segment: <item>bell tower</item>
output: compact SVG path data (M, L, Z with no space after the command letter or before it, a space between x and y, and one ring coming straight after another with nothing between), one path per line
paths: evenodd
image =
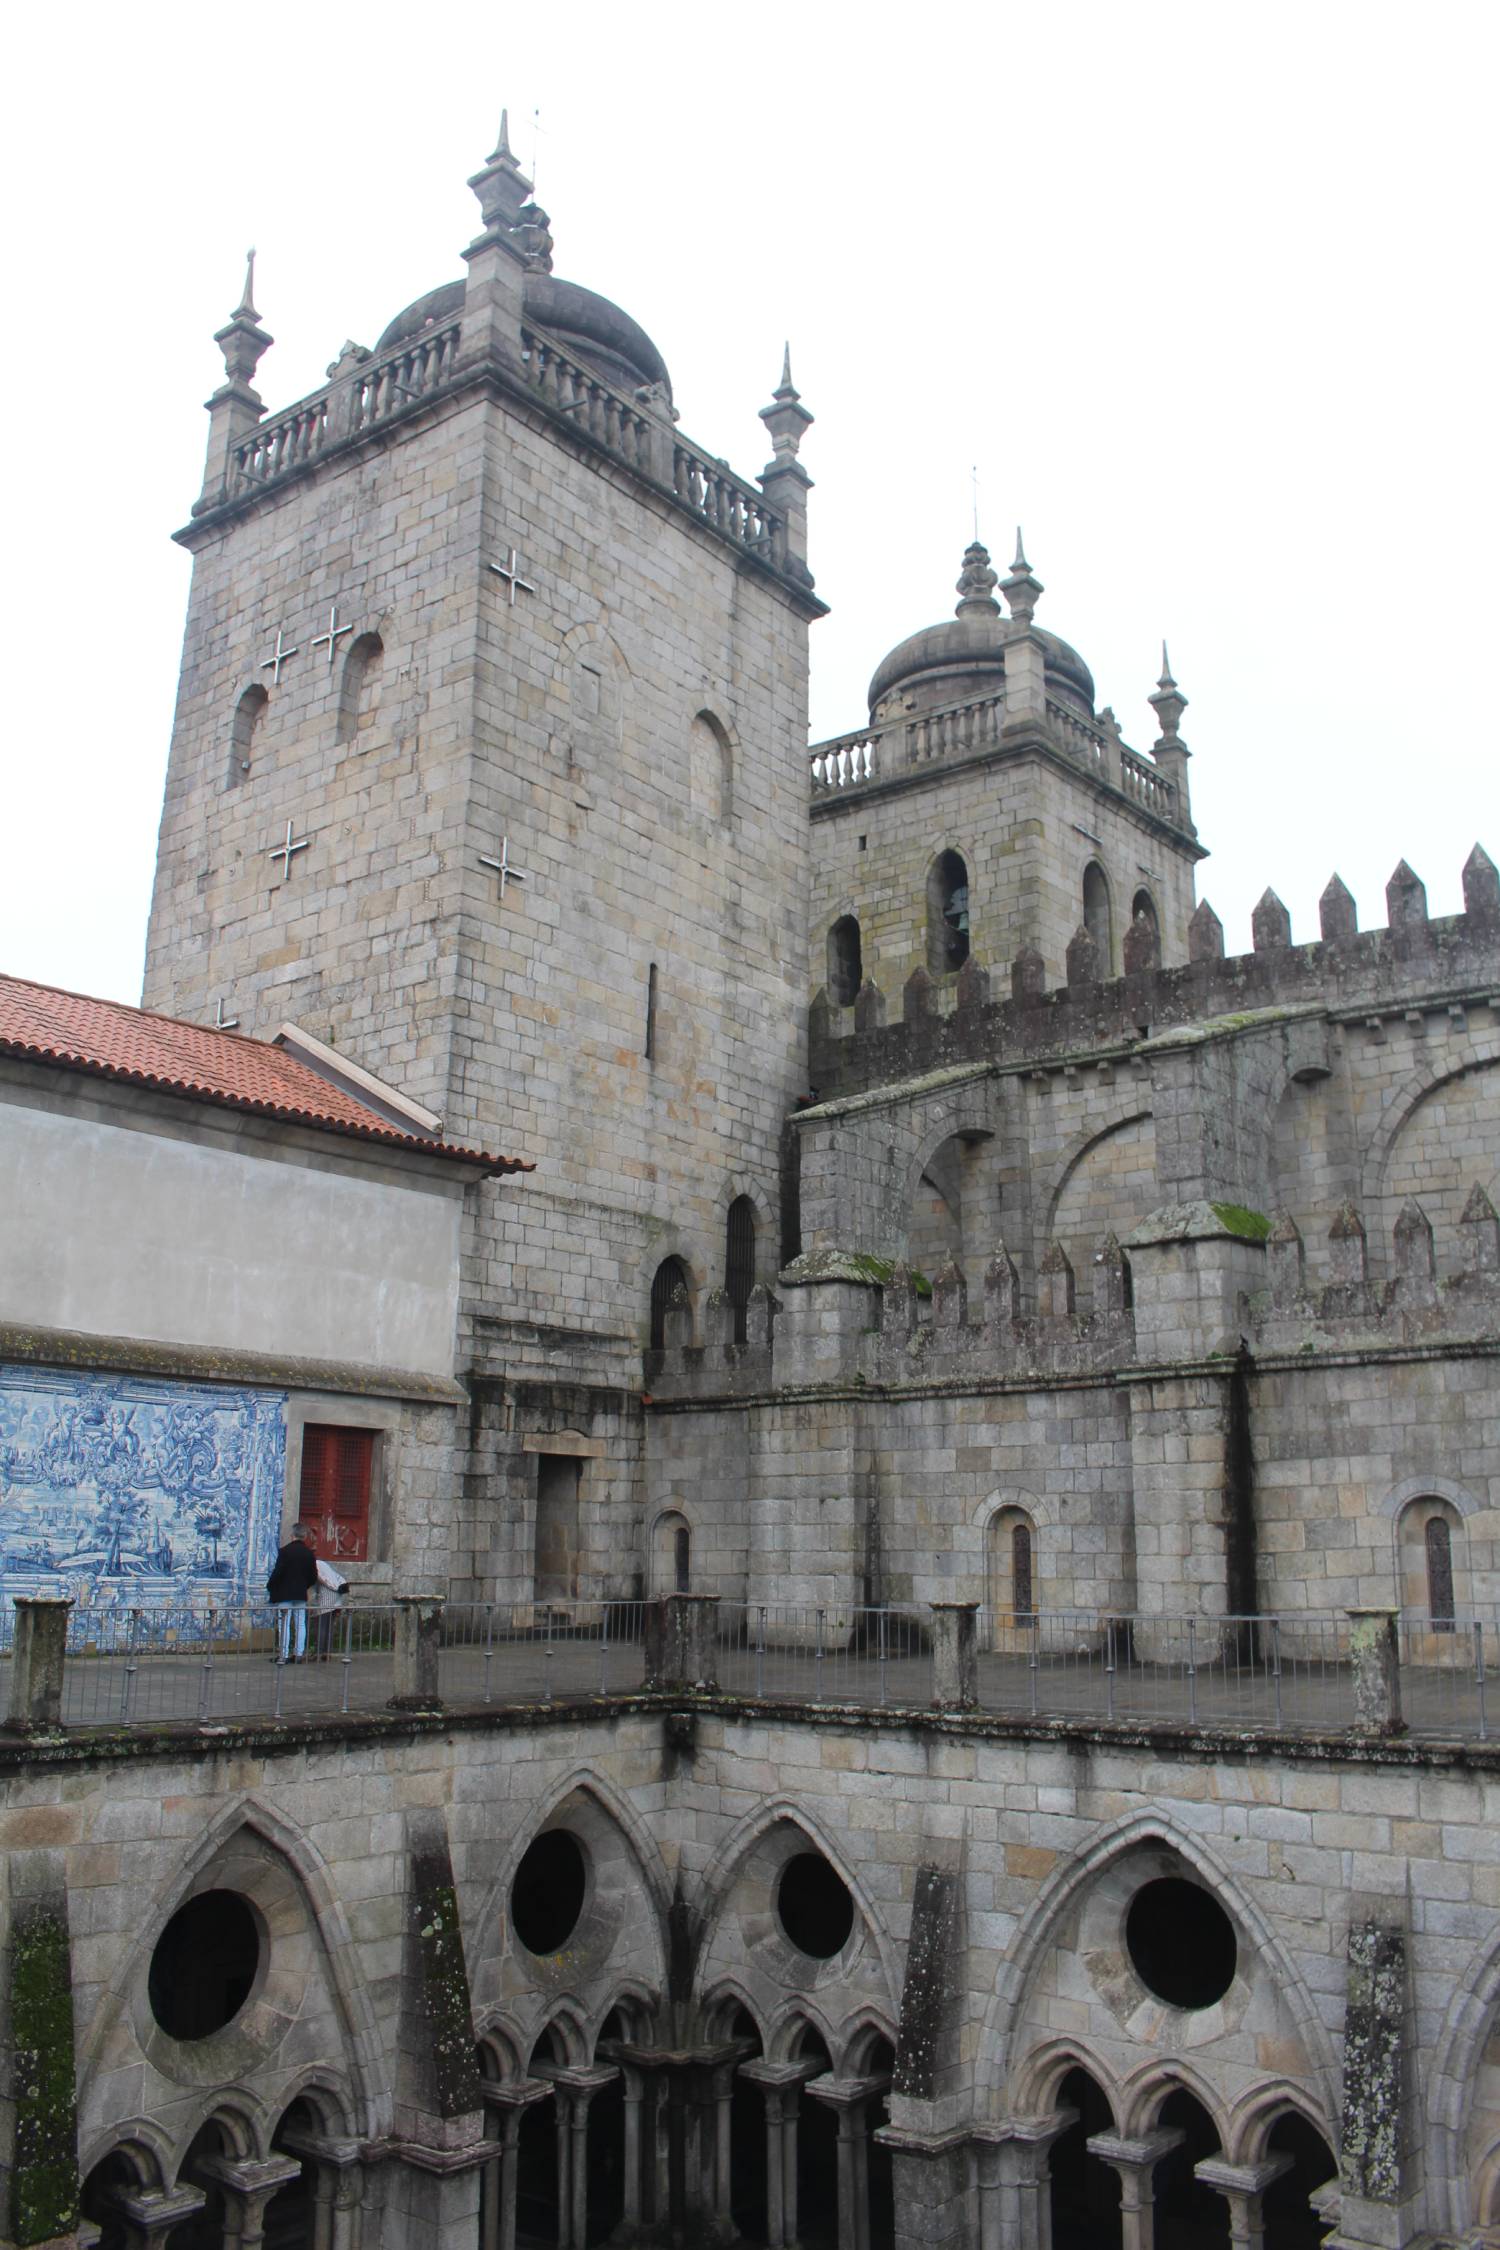
M552 271L552 235L501 125L497 147L471 181L483 221L456 278L397 314L373 349L346 342L319 392L271 415L250 382L270 341L247 288L221 332L227 379L212 398L206 483L180 538L195 564L148 942L145 1004L206 1022L228 1014L262 1038L291 1022L438 1116L449 1135L533 1159L522 1191L482 1190L462 1242L465 1314L456 1363L473 1385L478 1436L450 1526L456 1584L528 1598L542 1538L538 1494L565 1483L545 1461L581 1463L548 1563L578 1596L629 1591L637 1550L638 1401L655 1275L675 1258L695 1312L725 1279L727 1212L754 1213L753 1277L775 1277L781 1121L805 1082L800 1005L807 978L806 626L822 612L806 563L807 477L797 453L809 417L785 367L770 407L771 464L747 481L681 435L666 361L627 312Z

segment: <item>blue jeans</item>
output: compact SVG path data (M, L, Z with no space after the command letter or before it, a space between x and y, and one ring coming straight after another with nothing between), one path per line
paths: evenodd
M277 1615L278 1643L278 1661L286 1662L290 1656L294 1660L299 1660L305 1655L307 1636L307 1613L305 1601L277 1603L273 1605Z

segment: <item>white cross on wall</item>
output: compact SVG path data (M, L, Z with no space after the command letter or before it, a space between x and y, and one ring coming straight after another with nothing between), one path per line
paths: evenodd
M480 854L480 864L496 871L499 876L500 897L503 902L507 880L522 882L528 879L528 874L511 864L508 857L508 836L502 840L502 849L499 858Z
M512 547L508 550L505 564L488 563L486 567L508 583L508 605L514 607L517 590L536 591L534 584L519 576L519 556L516 548Z
M338 639L353 631L353 627L346 625L340 626L337 621L337 609L336 604L331 607L329 626L326 632L316 636L310 645L315 649L319 646L326 644L328 648L328 667L330 671L334 660L336 643Z
M289 879L294 855L308 848L310 839L293 840L294 822L288 819L284 843L269 850L267 855L274 859L284 860L284 879Z
M282 626L278 626L275 648L272 655L261 663L260 669L273 669L273 684L279 686L279 676L282 665L298 652L298 646L294 644L289 647L285 646Z

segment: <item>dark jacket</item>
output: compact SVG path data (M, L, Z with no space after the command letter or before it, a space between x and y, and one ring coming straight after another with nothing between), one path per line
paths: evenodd
M310 1547L301 1541L293 1540L281 1547L267 1583L267 1598L273 1603L282 1602L305 1603L309 1591L316 1580L316 1559Z

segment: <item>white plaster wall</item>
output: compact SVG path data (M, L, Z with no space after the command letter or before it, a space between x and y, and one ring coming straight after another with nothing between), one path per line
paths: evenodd
M13 1098L0 1104L0 1321L195 1346L211 1346L358 1363L446 1377L453 1374L461 1197L438 1190L299 1163L28 1105Z

